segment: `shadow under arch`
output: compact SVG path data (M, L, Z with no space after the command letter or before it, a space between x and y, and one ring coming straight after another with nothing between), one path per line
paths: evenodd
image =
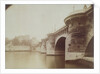
M55 46L55 54L58 55L65 55L65 42L66 38L64 37L60 37L62 38L59 38Z
M92 37L89 43L88 44L88 45L85 51L85 57L94 57L94 37Z

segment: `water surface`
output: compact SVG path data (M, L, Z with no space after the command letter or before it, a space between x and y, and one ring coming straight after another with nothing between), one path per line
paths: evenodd
M46 56L46 54L42 54L39 52L6 52L5 61L5 68L8 69L43 69L48 68L52 69L53 67L53 69L60 68L58 69L65 68L69 69L74 68L74 69L79 68L79 69L82 68L89 68L83 65L72 63L65 63L65 59L64 58L66 57L62 56Z

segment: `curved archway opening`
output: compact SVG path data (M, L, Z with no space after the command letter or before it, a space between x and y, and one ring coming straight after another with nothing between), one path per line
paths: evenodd
M86 49L85 54L86 57L94 57L94 38L93 36L89 43Z
M66 38L64 37L62 37L57 41L55 49L56 53L56 54L61 55L65 55L65 42Z

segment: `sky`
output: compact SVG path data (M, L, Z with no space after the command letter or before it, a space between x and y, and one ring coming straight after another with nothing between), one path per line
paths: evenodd
M25 35L29 35L31 37L35 37L37 40L42 41L40 40L47 37L47 34L52 33L65 25L64 20L67 16L69 16L70 13L77 10L82 10L84 5L76 5L64 4L66 5L57 4L51 5L53 4L38 4L40 5L36 4L16 4L11 6L6 10L5 15L5 34L6 34L5 36L10 39L14 38L16 36Z

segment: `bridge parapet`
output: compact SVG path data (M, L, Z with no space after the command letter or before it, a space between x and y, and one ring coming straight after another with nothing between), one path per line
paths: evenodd
M65 32L66 33L67 26L66 25L64 26L53 33L55 35L60 34L58 33Z
M90 14L91 11L92 13L93 9L93 5L91 5L87 8L82 10L72 12L71 14L64 19L65 24L68 25L69 22L70 24L70 20L73 18L79 17Z

